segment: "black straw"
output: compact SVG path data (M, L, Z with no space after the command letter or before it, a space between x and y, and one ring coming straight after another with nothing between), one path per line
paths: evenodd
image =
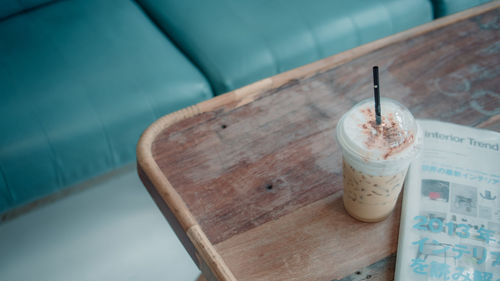
M381 111L380 100L379 79L378 66L374 66L373 69L374 90L375 106L375 110L376 124L379 125L381 124Z

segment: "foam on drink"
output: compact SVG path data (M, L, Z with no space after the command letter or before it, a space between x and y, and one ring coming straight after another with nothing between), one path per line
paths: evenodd
M376 124L374 108L372 100L366 100L357 104L342 117L337 126L337 139L343 151L344 187L344 204L349 214L362 221L378 221L388 216L393 209L400 191L409 165L421 148L422 140L422 134L417 123L407 108L393 100L382 97L381 101L382 115L382 121L380 125Z

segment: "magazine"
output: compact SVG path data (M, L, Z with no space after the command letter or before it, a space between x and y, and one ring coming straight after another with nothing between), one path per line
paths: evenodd
M500 133L442 122L426 120L418 120L424 132L424 148L422 153L411 166L406 181L404 190L395 277L396 281L455 280L475 281L482 280L500 281Z

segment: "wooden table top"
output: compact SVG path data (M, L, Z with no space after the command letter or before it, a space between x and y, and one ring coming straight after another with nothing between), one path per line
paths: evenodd
M208 280L334 280L354 274L344 280L359 280L372 276L371 280L392 280L400 216L400 204L389 218L379 223L362 223L353 219L344 212L342 201L341 153L334 137L336 124L341 115L359 101L372 96L372 65L380 66L381 96L394 98L407 106L417 118L428 118L500 131L500 2L496 1L371 43L253 84L161 118L146 130L138 145L138 172L145 185L195 262Z

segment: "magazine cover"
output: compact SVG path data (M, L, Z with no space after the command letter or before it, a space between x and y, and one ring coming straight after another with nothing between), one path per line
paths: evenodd
M424 131L424 148L422 153L409 170L404 189L395 278L396 281L458 280L470 281L487 280L500 281L500 133L442 122L426 120L418 120Z

